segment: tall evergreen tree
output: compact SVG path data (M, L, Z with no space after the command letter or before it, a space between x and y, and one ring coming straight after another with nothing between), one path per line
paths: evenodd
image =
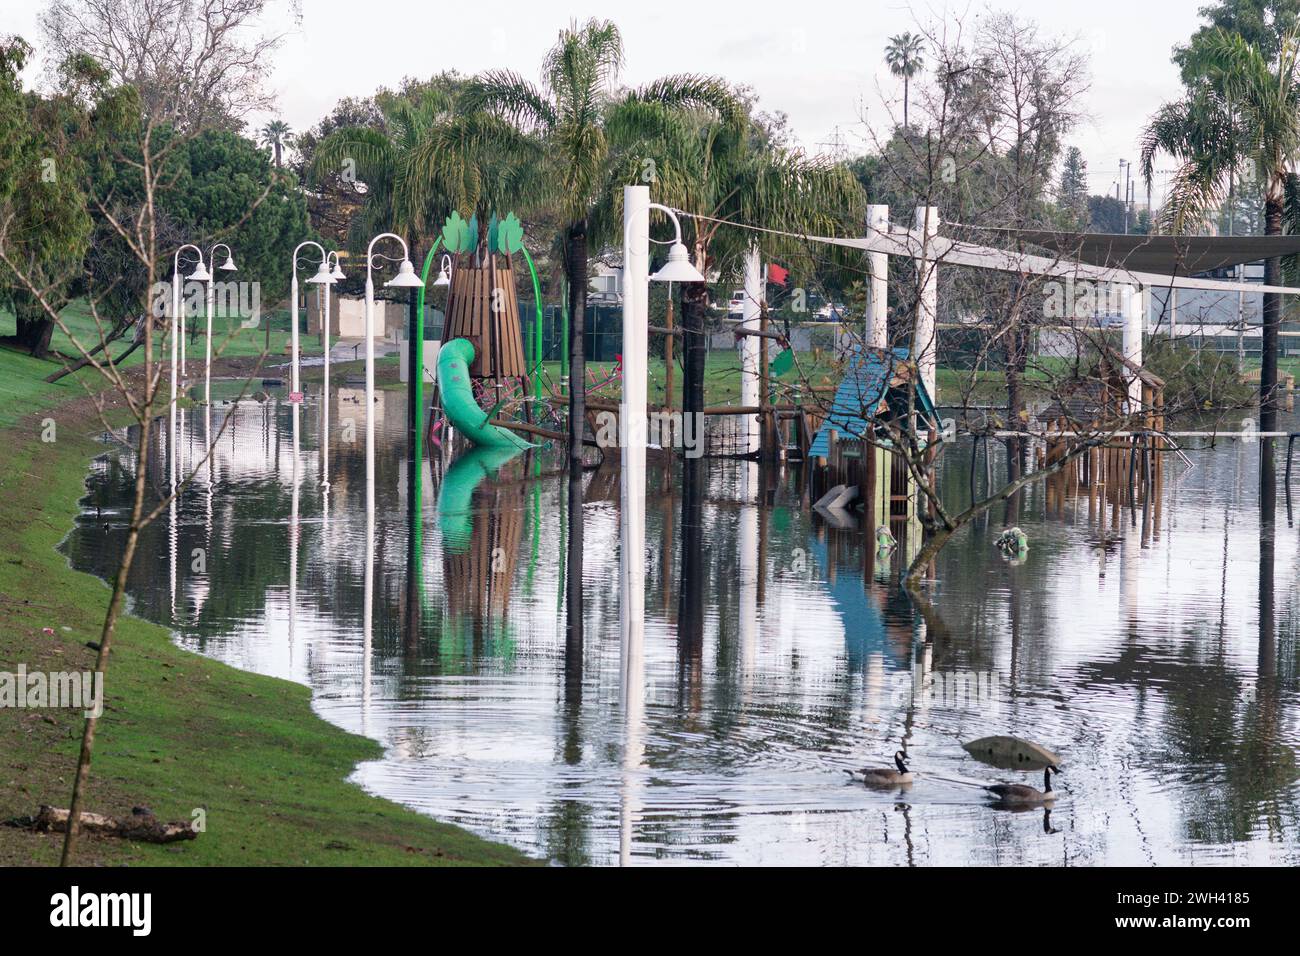
M1088 223L1088 180L1087 165L1078 147L1069 147L1065 156L1058 189L1058 202L1062 209L1068 216L1073 226L1082 227Z

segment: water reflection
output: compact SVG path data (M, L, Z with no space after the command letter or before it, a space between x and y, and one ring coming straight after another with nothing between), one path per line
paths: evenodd
M622 648L618 634L618 471L607 467L570 478L546 451L508 457L443 448L421 468L405 459L405 396L379 392L374 510L366 510L363 450L348 427L363 406L345 384L316 415L273 399L216 407L231 418L202 482L182 494L175 515L149 529L129 586L138 613L170 623L185 646L246 668L306 682L327 719L382 740L388 754L356 772L364 787L566 863L711 862L912 864L1297 862L1295 591L1295 540L1256 510L1260 448L1229 444L1170 469L1162 495L1134 507L1088 485L1029 489L1016 507L1033 546L1022 564L1005 562L991 545L1000 524L979 523L939 556L921 602L913 603L896 584L906 555L875 550L872 527L829 528L810 516L798 472L728 461L648 462L646 628L641 648ZM977 764L959 742L998 732L1030 737L1064 753L1061 796L1050 815L1004 813L986 804L979 783L1038 781ZM881 764L904 741L919 781L903 796L845 785L841 768ZM104 574L124 534L86 516L66 544L74 564ZM92 471L89 498L107 509L130 501L133 460L116 450ZM970 492L970 447L960 447L945 461L944 490L958 505ZM201 546L209 556L201 574L184 557Z

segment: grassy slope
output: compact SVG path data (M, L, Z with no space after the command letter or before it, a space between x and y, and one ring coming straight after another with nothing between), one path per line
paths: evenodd
M159 847L102 839L87 839L79 862L162 864L486 864L527 862L520 854L367 794L344 780L358 761L379 757L379 745L333 727L311 712L309 688L246 673L175 648L165 628L124 616L106 681L108 708L100 725L87 809L118 815L144 803L164 819L187 820L195 807L207 808L207 830L196 841ZM42 444L38 420L0 430L0 541L0 669L13 670L21 660L31 670L89 670L95 654L83 644L96 638L109 591L101 580L71 570L55 548L73 522L84 487L87 459L104 449L94 439L101 427L84 399L51 412L59 427L57 443ZM34 813L40 804L67 806L82 722L74 711L0 709L0 819ZM61 838L0 827L0 863L56 863ZM53 403L32 360L0 352L9 392L4 402Z
M9 428L25 417L37 411L86 394L82 386L69 376L56 384L46 384L41 380L59 367L53 364L37 362L26 355L0 347L0 428Z

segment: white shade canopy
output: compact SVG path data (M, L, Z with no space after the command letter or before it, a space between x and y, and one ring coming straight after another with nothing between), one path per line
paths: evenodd
M196 281L208 281L213 278L206 269L201 259L195 269L188 277L189 280Z
M680 242L675 242L670 248L667 262L661 269L650 277L653 281L670 282L702 282L705 278L691 262L685 246Z
M227 258L224 263L220 267L220 269L226 271L237 271L232 255L228 254Z
M403 259L397 275L384 284L389 287L420 287L424 285L421 279L416 275L410 259Z
M433 284L435 286L442 287L450 285L450 265L451 261L450 256L444 255L441 260L439 273Z

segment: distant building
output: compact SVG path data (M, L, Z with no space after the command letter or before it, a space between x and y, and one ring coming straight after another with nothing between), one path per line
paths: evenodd
M621 269L615 269L602 262L596 262L589 273L588 302L600 304L621 304L622 298L621 280L622 276Z
M365 302L363 298L333 295L330 304L330 339L351 338L364 338L365 324ZM373 337L384 338L388 329L404 328L406 320L406 304L376 299L374 311ZM321 335L321 310L318 305L316 295L308 293L306 299L308 334Z

